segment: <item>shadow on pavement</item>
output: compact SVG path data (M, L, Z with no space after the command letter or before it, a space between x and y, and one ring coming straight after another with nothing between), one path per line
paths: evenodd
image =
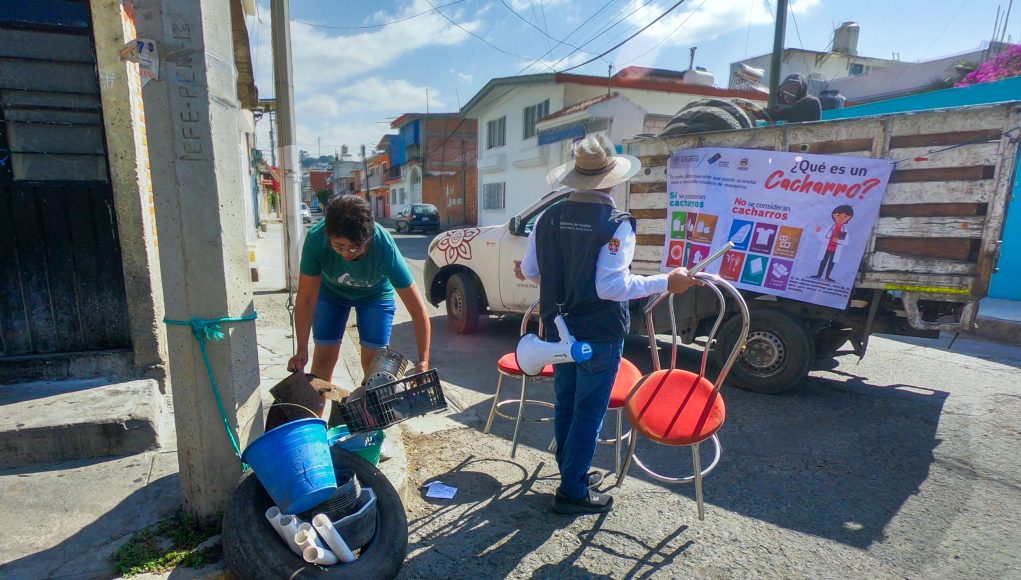
M444 474L430 478L458 488L458 494L452 500L432 500L423 496L425 502L442 507L408 523L410 534L421 539L409 547L409 556L401 575L428 576L451 570L451 560L463 562L458 577L470 577L474 570L490 578L507 577L528 556L532 554L564 528L565 518L561 516L536 518L536 514L548 512L550 495L532 490L546 464L541 462L532 472L512 460L469 457ZM607 515L598 516L592 527L577 534L578 543L571 553L557 562L545 564L534 571L532 578L608 578L621 576L596 575L574 564L586 550L594 549L635 563L624 577L631 578L643 571L649 573L669 564L694 542L689 541L674 548L667 547L688 529L682 526L656 545L649 545L625 532L602 529ZM500 480L490 473L500 474Z
M928 476L938 442L936 431L948 393L912 384L872 384L859 377L833 370L829 372L847 377L839 381L811 377L794 389L779 395L765 395L724 387L728 418L720 432L724 454L719 467L704 480L706 504L797 531L864 548L884 539L884 528ZM445 382L491 397L497 384L496 358L515 346L520 318L482 320L480 330L470 337L450 333L441 317L434 321L433 362ZM652 468L670 475L689 475L676 471L690 465L689 450L669 448L645 440L639 442L638 455ZM545 452L552 437L552 424L522 424L520 443ZM646 341L634 337L625 344L625 355L645 373L651 370ZM481 431L489 411L489 399L451 417ZM680 348L678 366L698 369L700 350ZM552 384L539 382L529 389L529 398L552 401ZM513 421L496 418L492 434L510 440L513 430ZM600 445L595 465L612 471L614 463L611 449ZM399 349L415 349L409 328L394 335L407 337L393 346ZM518 396L517 381L506 382L504 399ZM694 498L692 486L673 486L677 493ZM635 468L629 475L660 486ZM536 417L549 410L529 407L526 415ZM661 355L669 365L669 344L661 344ZM712 446L703 446L703 465L707 465ZM954 502L965 498L946 497L943 501ZM604 438L611 426L605 425Z
M0 565L0 578L90 578L109 577L112 567L109 556L134 533L174 514L180 505L180 482L178 473L163 477L139 488L109 511L58 544L33 554ZM45 542L48 538L44 537L40 540Z

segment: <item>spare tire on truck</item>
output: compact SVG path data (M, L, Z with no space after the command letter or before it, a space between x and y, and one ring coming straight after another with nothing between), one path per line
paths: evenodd
M376 494L378 511L376 532L373 539L362 549L357 561L323 567L307 563L288 548L266 520L265 513L274 503L251 471L244 476L232 496L224 515L223 526L223 551L230 570L238 579L269 580L300 578L317 578L347 580L381 580L395 577L403 564L407 550L408 526L403 505L397 492L389 481L375 466L353 453L335 446L330 448L335 470L348 469L353 470L362 486L372 488Z

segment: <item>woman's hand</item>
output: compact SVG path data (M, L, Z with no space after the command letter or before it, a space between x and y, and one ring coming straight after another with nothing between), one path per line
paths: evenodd
M298 351L294 356L290 358L287 364L287 370L294 372L302 372L304 369L308 362L308 355L307 351Z

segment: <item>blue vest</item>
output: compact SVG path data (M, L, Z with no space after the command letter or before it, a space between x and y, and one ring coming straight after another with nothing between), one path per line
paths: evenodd
M635 225L633 216L618 211L598 194L579 192L574 194L565 202L551 207L541 216L536 225L536 251L540 274L540 315L545 327L546 340L560 340L553 321L558 312L562 311L569 330L575 339L585 341L603 341L623 338L628 332L630 320L627 302L608 301L598 298L595 285L596 264L601 249L609 243L623 219L630 219L633 229Z

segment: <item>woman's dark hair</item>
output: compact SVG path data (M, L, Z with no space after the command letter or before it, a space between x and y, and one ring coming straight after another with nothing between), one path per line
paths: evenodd
M831 212L831 216L840 213L850 215L853 219L854 213L853 208L849 205L845 205L838 206Z
M365 200L355 195L346 194L334 198L327 204L325 212L325 227L327 235L331 238L338 237L343 237L356 245L363 245L371 239L374 233L374 219L369 205Z

